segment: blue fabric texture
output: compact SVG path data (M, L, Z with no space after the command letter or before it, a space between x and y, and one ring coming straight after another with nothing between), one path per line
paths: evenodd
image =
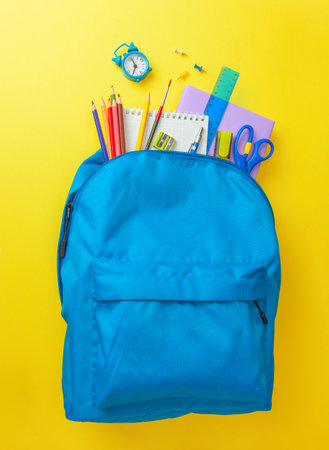
M281 280L279 249L271 206L261 188L248 174L229 162L216 158L176 152L150 151L131 152L104 163L100 150L81 165L73 182L67 201L74 206L67 221L64 213L60 236L61 241L66 230L66 249L64 257L58 257L58 278L63 317L67 323L63 361L63 392L66 418L76 421L105 422L138 422L177 417L189 413L212 414L238 414L271 409L274 370L273 351L274 327Z

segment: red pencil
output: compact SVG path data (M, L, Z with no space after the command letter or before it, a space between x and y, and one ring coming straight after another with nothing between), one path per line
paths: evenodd
M116 156L115 145L114 135L113 126L113 118L112 111L111 100L109 97L108 102L108 111L109 129L110 135L111 153L111 158L113 158Z
M112 101L112 105L111 110L112 108L113 126L114 137L115 147L115 156L119 156L121 153L120 129L119 120L118 109L117 105L116 100L114 97Z

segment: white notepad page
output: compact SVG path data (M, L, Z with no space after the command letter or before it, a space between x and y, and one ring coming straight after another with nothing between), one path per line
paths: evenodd
M153 149L153 143L156 139L161 131L173 137L176 141L171 150L178 151L187 152L193 142L200 127L204 128L198 151L199 154L206 154L208 126L208 116L204 115L169 112L163 112L160 120L154 135L150 149ZM142 109L123 108L124 126L125 134L126 152L135 150L143 111ZM142 148L143 149L147 140L157 111L149 111L148 118L145 129Z

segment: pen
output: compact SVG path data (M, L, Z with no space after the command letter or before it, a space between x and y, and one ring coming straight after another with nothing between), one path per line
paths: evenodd
M203 132L203 128L201 126L195 138L193 143L191 145L188 151L188 152L193 154L197 153L197 152L202 135Z
M160 107L154 120L153 125L146 144L145 149L147 150L149 149L152 142L153 137L158 124L161 117L162 112L166 99L172 80L171 79L168 85L163 99Z

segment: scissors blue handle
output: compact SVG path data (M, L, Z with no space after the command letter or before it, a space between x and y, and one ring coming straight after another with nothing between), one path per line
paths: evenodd
M234 145L234 155L235 163L240 167L250 173L255 166L259 163L263 162L271 157L274 151L274 146L272 142L268 139L261 139L255 142L251 156L247 162L247 160L252 143L254 132L252 125L245 125L240 128L237 134ZM247 143L243 154L239 153L238 148L238 144L240 137L242 133L246 128L249 131ZM269 154L265 157L261 156L259 152L260 147L265 144L265 145L269 144L271 149Z

